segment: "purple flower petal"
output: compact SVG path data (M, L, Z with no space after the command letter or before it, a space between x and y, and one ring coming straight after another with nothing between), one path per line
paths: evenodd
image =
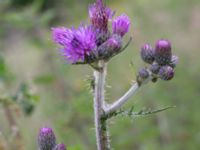
M63 27L59 27L55 28L52 28L52 37L54 41L58 44L62 45L63 46L67 45L73 38L73 31L70 29Z
M52 32L53 36L53 40L58 44L59 44L63 47L61 52L70 63L74 63L79 62L79 61L84 62L85 58L85 56L89 56L91 53L95 53L96 47L96 35L94 30L91 26L87 26L81 25L78 29L70 28L72 29L64 28L53 28Z

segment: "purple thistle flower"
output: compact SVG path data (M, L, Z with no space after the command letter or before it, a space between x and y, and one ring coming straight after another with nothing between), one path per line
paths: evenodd
M174 77L174 69L172 67L168 66L162 66L159 71L159 77L163 80L167 80L165 81L170 80Z
M141 70L140 68L138 75L139 73L139 77L143 79L147 79L149 77L149 73L146 68L142 68Z
M128 32L130 24L130 19L124 14L116 18L113 22L113 33L111 34L108 29L108 20L112 18L114 14L114 12L103 4L102 0L97 0L95 3L89 6L89 14L91 22L91 26L87 26L81 25L78 29L72 28L59 27L57 28L52 28L52 37L55 42L56 43L61 46L61 50L62 54L69 63L76 64L80 63L83 64L89 64L94 62L100 59L104 59L110 58L116 54L117 54L120 49L122 45L122 37ZM103 53L102 52L102 48L104 48ZM102 56L104 53L106 56Z
M63 144L57 144L55 148L53 149L56 150L67 150L65 145Z
M70 28L72 29L64 28L53 28L53 39L56 43L61 45L62 46L63 46L62 50L61 50L63 54L68 61L72 63L80 62L84 62L86 57L90 55L91 53L95 53L96 45L96 35L94 30L95 29L90 26L85 26L81 25L78 29Z
M137 82L139 86L147 79L150 75L149 71L145 68L141 68L138 73L137 78Z
M116 34L120 35L122 37L129 31L130 25L130 21L129 17L125 14L123 14L117 17L117 18L113 20L112 25L113 33Z
M150 44L147 44L143 45L140 52L141 56L141 57L143 60L144 61L147 63L152 64L154 60L154 50Z
M171 49L171 45L169 41L167 40L161 39L162 40L158 40L156 43L155 48L155 58L156 62L160 65L166 65L170 63L172 55Z
M109 38L106 42L107 44L108 42L108 47L111 49L116 50L120 49L122 45L122 40L119 36L115 35L113 35L113 36Z
M150 71L155 74L157 74L158 73L160 69L160 65L156 62L154 62L150 67Z
M56 138L52 129L51 128L47 128L47 127L45 128L41 128L39 134L38 138L38 142L39 150L51 150L55 147L56 143Z
M93 26L97 29L101 30L105 32L109 31L108 30L108 20L112 18L114 14L114 12L109 8L103 5L103 2L100 0L98 0L96 3L89 5L89 16Z
M98 57L102 59L108 60L109 59L113 56L118 53L121 48L122 44L122 40L121 36L115 34L111 36L108 40L98 47Z

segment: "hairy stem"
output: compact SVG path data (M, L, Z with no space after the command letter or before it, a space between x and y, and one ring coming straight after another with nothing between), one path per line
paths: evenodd
M149 78L145 80L141 83L135 82L137 83L134 83L126 93L120 98L114 102L114 103L107 107L105 107L105 114L109 116L111 114L122 107L123 103L124 104L134 95L141 85L142 84L149 82L151 79L151 77L149 77Z
M100 68L97 72L97 70L94 71L95 83L94 100L94 109L95 127L96 136L97 146L98 150L109 150L110 148L109 140L108 135L106 120L103 116L104 115L103 106L105 102L104 90L105 85L106 71L106 63L102 60L100 60L98 64L99 69Z

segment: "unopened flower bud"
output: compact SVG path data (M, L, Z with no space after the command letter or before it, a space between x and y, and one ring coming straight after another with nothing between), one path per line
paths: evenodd
M140 87L142 84L149 76L150 75L147 69L145 68L143 68L139 70L137 78L137 82Z
M160 69L160 65L158 63L154 62L150 67L150 71L155 74L157 74L158 73Z
M171 80L174 76L174 71L172 67L168 66L162 66L159 71L159 77L163 80Z
M67 150L65 145L63 144L57 144L55 148L53 149L56 150Z
M178 63L179 59L178 56L173 55L171 59L171 61L169 65L173 68L175 68Z
M172 55L171 49L171 45L169 41L167 40L165 40L161 39L163 40L159 40L156 42L155 51L155 58L156 62L160 65L166 65L170 63Z
M154 59L154 50L150 44L146 44L142 46L144 47L141 48L141 54L140 52L141 55L141 59L142 57L143 61L150 64L153 63Z
M47 128L47 127L45 128L41 128L39 134L38 138L38 142L39 150L51 150L55 147L56 143L56 138L52 129L51 128Z
M108 30L108 21L114 14L114 12L109 8L103 5L103 3L99 1L99 2L96 3L89 6L89 14L92 25L97 29L103 30L103 31L107 32Z
M130 20L128 16L125 14L123 14L119 16L115 19L113 21L112 25L113 33L116 34L120 35L122 38L129 30L130 24Z
M103 59L108 60L110 58L114 55L118 53L121 48L122 44L122 40L120 36L116 35L112 35L109 39L100 46L99 45L97 52L98 50L98 55L100 59Z
M147 69L143 68L139 70L139 77L143 79L145 79L149 77L149 71L148 73Z

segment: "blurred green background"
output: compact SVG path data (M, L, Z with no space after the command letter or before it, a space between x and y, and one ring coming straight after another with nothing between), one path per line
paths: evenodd
M40 127L48 126L54 129L59 142L63 142L68 146L69 150L96 150L93 122L93 106L92 95L89 88L89 78L92 74L92 69L88 66L74 66L67 64L60 55L55 44L51 41L51 27L60 26L65 26L69 27L73 25L77 27L81 21L84 22L89 21L87 11L88 5L93 0L0 0L0 53L2 61L0 61L0 95L7 95L15 93L20 85L25 82L29 85L31 92L35 93L40 97L40 101L35 102L35 108L31 115L24 115L16 105L9 107L14 116L20 132L23 145L21 149L28 150L37 150L37 135ZM167 38L173 43L173 53L179 56L179 64L176 69L176 76L172 81L168 82L160 81L155 84L151 83L142 87L135 97L125 106L128 107L134 105L136 110L143 108L159 108L165 106L177 105L177 107L164 112L142 118L134 119L120 117L112 119L110 123L111 146L116 150L196 150L200 149L200 104L199 100L200 96L200 63L199 59L200 37L200 0L137 0L107 0L106 3L113 9L117 11L116 16L124 12L129 15L132 21L132 25L131 30L128 36L133 36L133 41L125 52L114 58L108 65L108 83L112 88L107 89L107 98L109 102L113 101L122 95L129 87L138 69L145 65L140 58L139 52L141 45L147 42L153 45L158 38ZM0 146L0 150L3 150L3 146L9 145L9 140L11 135L7 119L5 115L4 106L0 104ZM134 69L130 65L131 60L134 64Z

